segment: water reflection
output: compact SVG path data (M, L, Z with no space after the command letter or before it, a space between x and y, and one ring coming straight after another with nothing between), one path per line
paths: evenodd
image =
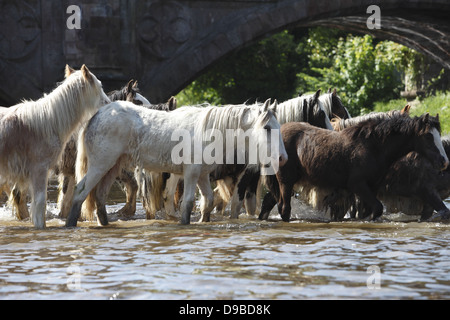
M364 299L383 298L450 299L450 264L448 245L450 234L450 225L441 223L402 222L398 215L389 216L390 221L379 223L357 222L317 222L318 214L297 208L294 214L301 219L288 224L280 221L275 215L272 220L264 222L245 216L237 221L215 215L211 223L182 226L175 222L161 220L147 221L140 205L135 220L124 221L111 214L112 225L102 228L91 222L82 222L78 228L68 230L63 227L64 222L56 218L57 210L54 203L49 203L48 228L42 232L34 230L29 221L21 222L14 220L6 208L0 209L0 299L252 299L278 299L353 298ZM113 211L119 209L121 204L109 203L108 210ZM381 272L377 275L369 271L375 266Z

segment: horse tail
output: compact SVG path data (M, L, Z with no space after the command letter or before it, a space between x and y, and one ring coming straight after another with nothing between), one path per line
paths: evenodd
M142 177L136 180L140 181L139 186L140 192L142 199L143 206L146 211L146 215L147 219L151 219L155 218L156 212L162 209L164 201L163 196L166 184L166 180L163 173L151 172L147 172L144 170Z
M10 193L8 199L8 205L13 208L13 211L15 215L18 220L23 220L27 218L29 218L29 214L26 202L26 193L24 193L17 187L19 186L14 186L10 191Z
M88 161L86 148L85 141L85 135L86 129L82 129L78 137L77 148L77 153L75 167L76 183L80 182L84 177L87 173L88 169ZM96 188L94 188L89 194L83 204L81 211L81 217L86 220L94 221L94 211L96 208L95 200L95 196Z
M227 205L230 201L232 196L232 190L230 190L229 183L223 179L221 179L216 181L216 188L212 191L214 191L214 207L223 214Z

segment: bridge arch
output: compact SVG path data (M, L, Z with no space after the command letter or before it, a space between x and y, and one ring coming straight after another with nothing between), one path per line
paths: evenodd
M285 29L321 25L370 34L382 39L389 39L415 49L428 55L443 66L450 70L450 2L446 0L228 0L107 0L98 1L84 0L77 1L81 11L81 29L67 29L66 24L68 6L74 3L70 0L55 1L35 0L0 0L0 80L0 105L11 105L23 98L36 99L53 88L56 82L62 80L65 63L75 67L85 64L103 81L106 90L115 89L132 78L139 80L141 91L154 102L163 101L175 94L224 56L257 40ZM369 15L365 12L370 5L378 5L381 11L381 29L368 30L366 22Z
M250 1L242 8L237 8L219 19L211 18L213 22L196 25L192 29L202 28L174 55L143 76L142 83L150 84L147 89L150 95L164 100L170 95L178 92L217 60L231 52L240 48L253 41L288 28L321 25L355 32L368 33L384 40L391 40L410 47L430 56L444 67L450 69L450 25L448 21L450 6L449 1L372 1L353 1L299 0L301 1L285 0L283 1ZM368 29L366 22L370 15L366 11L369 5L378 5L381 10L381 29ZM196 16L196 7L191 7L192 17Z

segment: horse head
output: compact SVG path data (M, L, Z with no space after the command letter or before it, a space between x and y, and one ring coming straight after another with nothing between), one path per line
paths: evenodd
M449 164L449 159L444 149L440 134L440 129L439 114L435 117L431 116L427 113L419 117L414 118L416 135L415 144L415 150L425 156L433 165L436 169L445 170Z
M150 103L145 97L141 95L138 86L138 81L136 80L130 80L125 89L126 102L127 101L131 102L137 105L150 105Z
M310 100L304 100L303 103L304 105L303 110L306 111L306 117L305 121L313 125L321 128L325 128L333 131L333 128L330 121L325 108L324 101L320 97L321 90L320 89L308 99Z
M92 73L90 71L84 63L80 70L76 71L68 65L66 65L65 70L65 82L69 83L78 84L74 86L78 86L83 88L84 97L85 99L84 103L93 107L97 108L103 105L112 102L104 92L101 81Z
M262 128L265 133L263 136L266 139L258 139L259 147L266 150L270 150L271 160L272 166L274 163L276 164L274 170L276 171L271 174L276 173L278 167L282 166L286 163L288 158L282 138L280 130L281 127L275 115L276 110L278 103L276 99L272 105L270 99L268 99L260 109L258 119L255 128ZM278 147L276 153L277 157L274 160L272 152L277 145ZM264 154L266 155L269 153L265 152Z
M340 98L337 94L337 92L335 88L331 93L331 88L328 93L331 95L331 110L332 114L334 117L338 117L342 119L346 119L351 118L351 117L347 109L343 104Z

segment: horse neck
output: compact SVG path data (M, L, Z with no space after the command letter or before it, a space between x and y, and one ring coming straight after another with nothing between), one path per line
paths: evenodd
M384 161L385 166L390 166L393 162L409 153L409 152L414 151L414 142L415 134L412 129L406 130L401 130L395 131L387 135L379 137L375 137L372 141L378 145L378 149L379 155Z
M303 103L304 98L299 97L287 101L282 103L277 106L277 119L280 124L291 122L297 122L306 121L305 113L308 110L304 110Z
M53 91L39 100L34 102L33 101L25 103L24 107L18 108L18 114L24 124L26 124L36 133L42 137L47 137L57 135L61 143L65 143L81 122L83 122L97 110L92 101L95 94L91 86L83 83L84 79L80 78L69 78Z

